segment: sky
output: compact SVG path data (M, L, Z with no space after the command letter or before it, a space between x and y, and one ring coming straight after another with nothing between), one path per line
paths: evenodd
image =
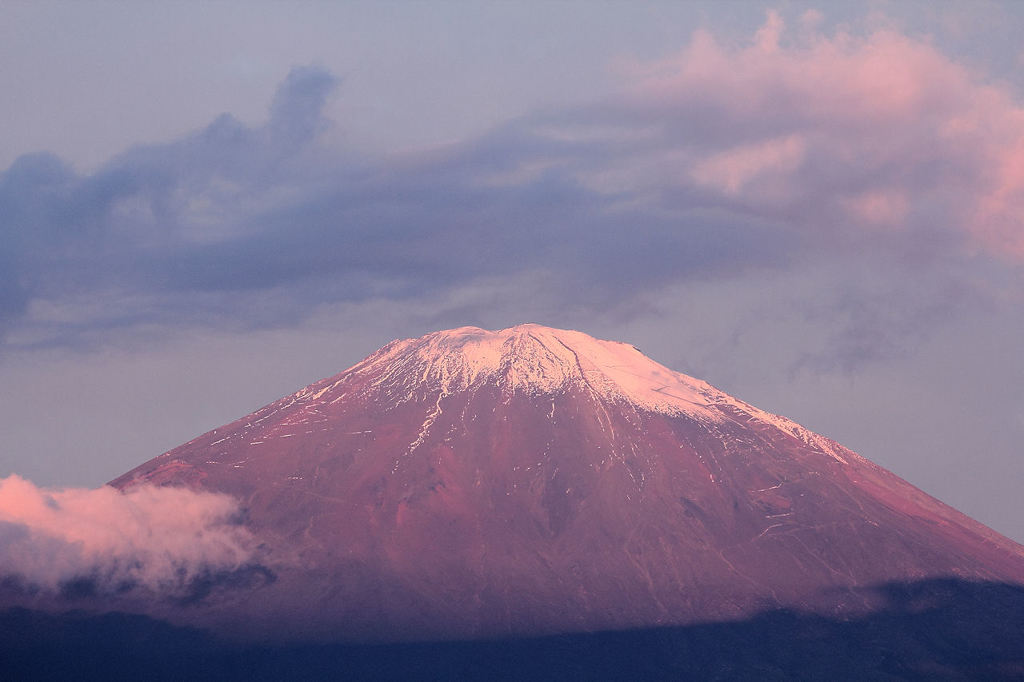
M325 376L334 375L391 340L464 325L498 329L529 321L632 343L654 359L833 438L1015 540L1024 542L1024 116L1024 4L1013 2L348 2L0 2L0 396L0 477L29 498L41 487L96 487L158 454Z

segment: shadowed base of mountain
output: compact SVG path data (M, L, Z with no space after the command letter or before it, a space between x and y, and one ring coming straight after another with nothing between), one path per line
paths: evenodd
M476 679L501 680L570 679L923 679L1024 679L1024 586L946 579L887 584L876 589L886 605L877 611L844 619L777 609L743 621L519 639L375 645L327 644L236 645L196 629L175 627L143 616L115 613L99 615L76 612L51 614L20 608L0 612L0 677L7 679L138 679L269 680L292 679Z

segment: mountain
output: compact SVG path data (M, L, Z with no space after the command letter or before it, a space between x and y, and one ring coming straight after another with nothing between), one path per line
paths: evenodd
M853 619L883 605L875 585L944 579L1024 585L1024 549L826 437L728 395L709 384L663 367L629 345L535 324L494 331L466 327L393 342L349 369L301 390L145 463L110 483L121 490L140 484L177 485L230 493L242 501L247 525L263 543L262 560L277 578L255 589L224 591L185 619L289 637L329 637L337 641L401 641L539 635L734 621L781 608Z

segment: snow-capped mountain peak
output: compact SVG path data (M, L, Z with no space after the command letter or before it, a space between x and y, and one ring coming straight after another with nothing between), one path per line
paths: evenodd
M670 416L684 416L708 425L750 419L775 427L842 463L858 455L786 418L764 411L737 399L702 380L672 370L652 360L631 344L594 338L586 333L529 323L494 331L470 326L431 333L418 338L394 341L349 370L299 391L295 398L330 402L349 390L349 380L370 374L376 378L362 390L385 391L393 402L403 403L434 392L442 397L488 385L498 386L506 393L559 395L571 391L582 392L601 401Z
M496 383L511 392L557 393L576 388L587 390L613 401L628 401L645 408L666 412L701 414L710 418L708 406L720 401L723 394L705 382L674 372L650 359L628 344L597 339L578 331L556 329L534 324L524 324L497 331L489 331L475 327L466 327L429 334L422 337L390 344L368 364L390 366L389 376L408 376L413 365L418 381L452 393L485 382Z

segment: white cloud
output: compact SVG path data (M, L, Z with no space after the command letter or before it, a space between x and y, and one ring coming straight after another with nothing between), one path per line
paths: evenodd
M0 481L0 575L14 577L33 587L56 591L69 582L82 579L92 581L97 589L113 591L139 587L156 592L177 593L188 589L194 579L241 569L252 563L254 542L250 533L237 521L239 510L235 500L226 495L169 487L139 486L123 492L107 486L96 489L71 488L56 490L42 489L14 474Z

